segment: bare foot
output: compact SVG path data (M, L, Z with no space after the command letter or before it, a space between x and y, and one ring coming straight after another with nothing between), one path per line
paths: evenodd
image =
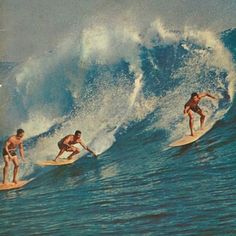
M17 184L19 182L16 180L11 181L15 184Z

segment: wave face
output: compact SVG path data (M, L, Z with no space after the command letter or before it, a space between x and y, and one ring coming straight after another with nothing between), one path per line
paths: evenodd
M23 224L11 229L1 228L0 232L13 234L19 230L31 234L37 225L44 224L42 234L62 234L69 231L71 235L81 233L93 234L97 232L109 233L150 233L160 231L164 235L188 235L192 233L233 233L235 205L231 198L236 192L231 186L236 185L232 167L234 163L232 156L235 151L235 68L235 29L228 30L219 35L206 31L199 31L188 28L183 32L168 31L158 19L144 32L137 32L133 27L115 28L112 33L104 26L92 26L79 33L72 34L51 51L28 59L25 63L9 66L1 65L1 75L1 147L6 137L14 132L18 127L22 127L26 133L25 147L28 163L21 166L20 178L38 177L23 190L12 193L0 195L2 199L12 198L17 203L21 199L25 204L24 209L18 206L11 222L15 222L27 210L28 225ZM168 149L168 143L188 132L188 120L182 116L183 108L191 93L208 91L218 97L217 101L205 99L200 103L207 115L207 123L213 125L213 129L195 144L177 149ZM56 143L63 137L77 129L81 130L86 143L100 155L97 161L82 153L83 158L70 167L50 168L41 169L34 164L38 161L54 158L58 151ZM3 218L7 219L7 204L3 204ZM198 128L198 116L194 125ZM37 194L37 203L33 200ZM224 204L232 207L226 209Z

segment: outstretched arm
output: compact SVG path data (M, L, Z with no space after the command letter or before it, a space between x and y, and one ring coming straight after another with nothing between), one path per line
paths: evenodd
M208 93L200 93L199 96L201 98L205 97L209 97L213 99L216 99L216 97Z
M95 156L93 157L97 157L97 156L88 146L83 143L83 141L80 141L80 145L86 150L93 154Z

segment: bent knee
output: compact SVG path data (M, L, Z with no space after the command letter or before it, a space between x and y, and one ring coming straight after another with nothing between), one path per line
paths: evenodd
M190 120L194 120L194 116L193 115L189 115Z
M80 149L76 147L74 147L73 150L74 153L78 154L80 151Z
M19 168L19 163L18 162L14 162L14 166L15 168Z

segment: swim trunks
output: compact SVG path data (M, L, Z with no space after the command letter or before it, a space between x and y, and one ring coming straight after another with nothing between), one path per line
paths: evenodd
M59 141L58 144L58 148L60 149L65 148L66 151L68 148L69 147L65 144L62 143L64 142Z
M15 149L11 149L10 151L9 149L9 153L12 155L10 156L17 156L16 151ZM8 154L5 149L6 148L3 148L2 153L3 156L8 156Z
M202 112L201 108L197 105L193 105L192 107L191 105L187 112L189 111L190 108L193 112L197 113ZM185 103L185 108L190 105L186 104Z
M190 108L193 112L197 113L201 112L201 108L197 105L195 106L190 107Z

